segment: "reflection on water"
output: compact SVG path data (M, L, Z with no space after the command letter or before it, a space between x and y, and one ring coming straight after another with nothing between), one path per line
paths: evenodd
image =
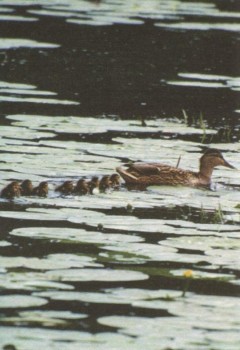
M1 41L0 46L0 102L1 106L0 129L0 190L10 182L30 179L35 187L44 180L50 185L47 198L32 196L0 200L0 292L0 347L30 350L44 347L48 349L149 349L238 350L240 341L239 330L239 280L240 188L239 171L220 167L214 170L211 190L184 187L152 186L143 191L128 191L123 183L119 189L80 196L55 192L55 188L68 179L76 183L78 179L112 174L117 166L129 161L163 162L175 166L181 156L179 167L196 171L203 151L208 146L219 149L230 163L240 170L239 147L239 84L238 43L239 15L235 2L136 1L59 1L2 0L0 10Z

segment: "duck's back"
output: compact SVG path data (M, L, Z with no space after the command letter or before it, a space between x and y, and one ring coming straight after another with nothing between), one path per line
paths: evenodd
M157 185L187 185L194 186L199 184L199 178L198 173L193 172L174 167L159 163L135 163L130 165L128 169L118 168L116 169L123 178L127 184L140 184L144 186Z
M155 175L159 174L160 171L170 171L177 168L173 167L160 163L132 163L127 170L129 172L136 172L143 175Z

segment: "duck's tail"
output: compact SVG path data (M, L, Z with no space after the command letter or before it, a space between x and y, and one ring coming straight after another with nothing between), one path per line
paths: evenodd
M128 185L128 183L134 184L138 182L138 178L132 174L128 172L121 167L117 167L116 170Z

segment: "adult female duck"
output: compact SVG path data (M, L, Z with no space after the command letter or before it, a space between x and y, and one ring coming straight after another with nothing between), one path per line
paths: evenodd
M235 169L235 168L224 159L220 151L216 149L207 149L200 159L200 166L198 172L189 171L159 163L134 163L128 166L126 170L119 166L116 170L125 181L127 185L141 187L146 187L152 185L173 185L196 186L206 186L210 185L212 173L214 168L219 165Z

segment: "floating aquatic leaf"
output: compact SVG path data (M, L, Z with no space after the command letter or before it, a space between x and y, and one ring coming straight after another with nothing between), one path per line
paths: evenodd
M68 320L81 319L87 317L87 314L75 313L68 311L64 311L40 310L38 311L26 311L20 312L20 316L24 316L28 317L28 316L32 317L33 316L37 318L38 317L48 317L52 319L64 319Z
M206 236L198 236L197 234L193 236L185 236L174 238L170 237L163 241L160 241L159 244L169 246L180 249L185 249L201 251L204 253L207 250L212 248L217 249L240 249L240 242L238 238L230 238L227 233L223 233L218 237L214 237L210 235Z
M73 314L73 313L66 311L48 311L44 310L44 311L40 310L42 311L28 311L20 312L18 317L5 317L4 322L9 324L11 323L15 324L17 323L19 325L28 323L28 325L33 324L37 324L47 327L45 326L51 327L55 326L55 327L60 325L61 326L72 320L81 319L82 319L88 316L84 314Z
M155 290L129 289L122 289L114 289L104 290L101 292L69 292L67 293L54 291L46 292L39 292L35 293L35 295L46 298L49 298L53 300L76 300L91 303L118 304L131 304L137 301L148 300L162 299L165 304L167 299L172 298L179 297L179 291L163 290Z
M96 281L135 281L148 279L148 275L143 273L129 270L124 270L98 269L94 269L87 268L83 269L70 269L72 270L67 269L57 270L46 272L46 276L51 280L64 281L80 281L78 282Z
M227 274L202 271L194 270L192 272L192 278L197 279L204 279L208 280L209 279L219 281L228 281L228 282L234 279L234 276L231 277ZM175 276L183 277L184 275L184 270L178 269L180 270L171 270L171 274Z
M225 81L230 80L235 78L228 76L226 76L210 74L191 73L178 73L178 76L185 78L192 79L204 80L209 81Z
M17 290L36 291L55 290L70 290L74 289L74 287L66 283L55 282L49 280L43 276L43 273L35 272L10 272L5 270L3 274L0 274L0 278L1 290L10 290L14 291Z
M47 98L41 98L25 97L21 97L3 96L4 95L0 96L0 101L9 102L34 103L52 104L67 105L78 105L79 103L74 101L64 100L53 99Z
M169 29L182 30L199 30L203 31L216 30L221 30L228 31L239 32L240 28L240 27L239 23L212 23L192 22L181 22L177 23L164 23L166 24L160 23L159 23L154 24L158 27L164 27Z
M71 254L52 254L42 259L38 258L12 257L0 257L0 264L6 268L13 267L24 267L29 269L42 270L51 270L63 268L70 268L75 267L80 268L86 266L97 267L101 267L101 264L94 263L94 259L84 256L79 256ZM41 238L43 237L38 237Z
M0 10L0 12L3 13L10 13L14 11L12 8L8 8L4 6L2 7L1 5Z
M129 132L142 133L143 129L140 123L134 122L131 120L115 120L107 118L102 118L100 124L98 118L86 117L63 117L39 116L37 119L35 115L9 115L7 118L15 121L13 125L29 127L29 129L48 130L54 130L54 132L75 133L91 133L89 134L101 133L109 131ZM177 133L181 135L188 134L202 134L203 130L187 126L179 120L171 121L164 119L157 119L155 120L151 120L147 128L144 132L155 133ZM215 130L206 129L205 132L211 134L216 134ZM104 148L114 147L114 145L101 144L100 146ZM68 141L69 144L75 144L79 146L79 144ZM86 144L81 141L81 148ZM97 144L91 144L92 148ZM90 146L87 143L85 147ZM61 142L56 142L56 145ZM137 143L137 140L133 141Z
M54 133L37 131L33 132L33 131L23 127L1 126L1 130L0 133L6 137L10 139L12 138L16 140L17 139L27 140L54 137L55 135ZM15 152L19 151L17 150L19 149L15 148ZM0 98L1 100L1 96Z
M0 247L4 247L11 246L11 243L7 241L0 241Z
M112 344L117 344L113 347L118 350L131 346L131 349L135 350L139 349L138 345L134 345L131 337L111 332L102 332L94 334L90 332L77 330L78 331L64 329L64 330L49 329L37 327L32 328L30 325L28 328L28 332L26 332L26 327L17 326L9 327L5 326L3 332L1 332L0 345L15 344L19 349L22 348L25 350L31 350L43 345L46 350L50 350L57 347L57 348L61 347L61 350L69 350L69 343L72 350L79 350L79 344L81 344L81 349L86 350L90 350L94 348L98 350L105 350L106 348L111 348Z
M33 22L38 20L37 18L31 17L27 17L12 15L2 15L1 13L0 17L0 21L9 21L7 22L14 21L29 22ZM23 45L24 47L27 45ZM6 46L2 47L5 48L5 47ZM0 39L3 40L5 39ZM46 47L45 45L44 47Z
M230 332L234 340L233 343L240 340L238 332L239 323L238 319L239 306L234 311L236 318L231 318L232 309L236 303L236 298L226 297L221 297L217 304L214 303L215 297L213 296L206 297L199 295L189 297L187 303L184 298L174 298L171 302L162 300L138 301L134 301L134 306L142 308L164 310L168 311L172 315L176 315L179 317L164 317L164 323L161 318L152 318L131 316L108 316L99 318L98 322L107 326L120 328L122 333L137 337L138 341L142 343L148 340L152 342L153 338L159 343L166 347L179 347L186 348L197 342L201 343L203 336L210 339L212 347L221 344L220 348L223 349L223 346L232 344L232 339L227 339L223 340L221 336L222 332ZM172 334L173 328L177 338L177 342L173 339ZM186 329L190 337L185 337ZM212 311L217 307L217 313ZM221 342L217 336L218 334L221 338ZM202 306L206 306L203 311ZM196 313L198 316L196 319Z
M144 21L136 19L128 19L126 18L109 16L109 20L106 16L104 17L100 17L95 16L94 18L88 18L90 19L85 18L81 20L82 19L67 19L67 22L81 25L86 25L101 26L105 26L109 25L118 24L118 23L122 24L140 25L144 23Z
M157 246L153 244L139 243L132 243L130 244L122 243L117 245L111 246L104 246L103 249L105 249L113 251L117 251L135 255L147 259L145 260L162 261L174 261L176 249L172 248L162 247Z
M31 296L20 295L16 294L11 294L13 295L2 295L1 298L0 308L21 308L36 307L41 306L47 304L47 300L42 298Z
M59 47L59 45L50 43L38 42L33 40L25 39L17 39L5 38L1 38L0 44L0 48L3 49L9 49L22 47L35 48L55 48ZM24 17L17 16L15 17L11 16L7 16L11 18L9 19L16 20L20 20L27 21L28 19L28 18ZM32 20L30 17L29 19L30 21L34 21L37 19L32 18ZM1 20L1 16L0 18Z
M14 94L19 95L17 94L24 95L47 95L45 96L52 95L56 95L58 94L53 92L47 91L42 91L30 89L29 87L25 89L20 89L16 88L19 86L14 87L10 89L9 86L5 88L0 88L0 93L6 93Z
M206 81L207 82L195 81L169 81L167 82L169 85L184 86L194 87L205 88L226 88L226 86L224 84L216 82L212 82Z
M12 83L4 81L0 81L0 86L1 88L14 89L24 89L31 90L36 88L36 86L34 85L19 83Z

